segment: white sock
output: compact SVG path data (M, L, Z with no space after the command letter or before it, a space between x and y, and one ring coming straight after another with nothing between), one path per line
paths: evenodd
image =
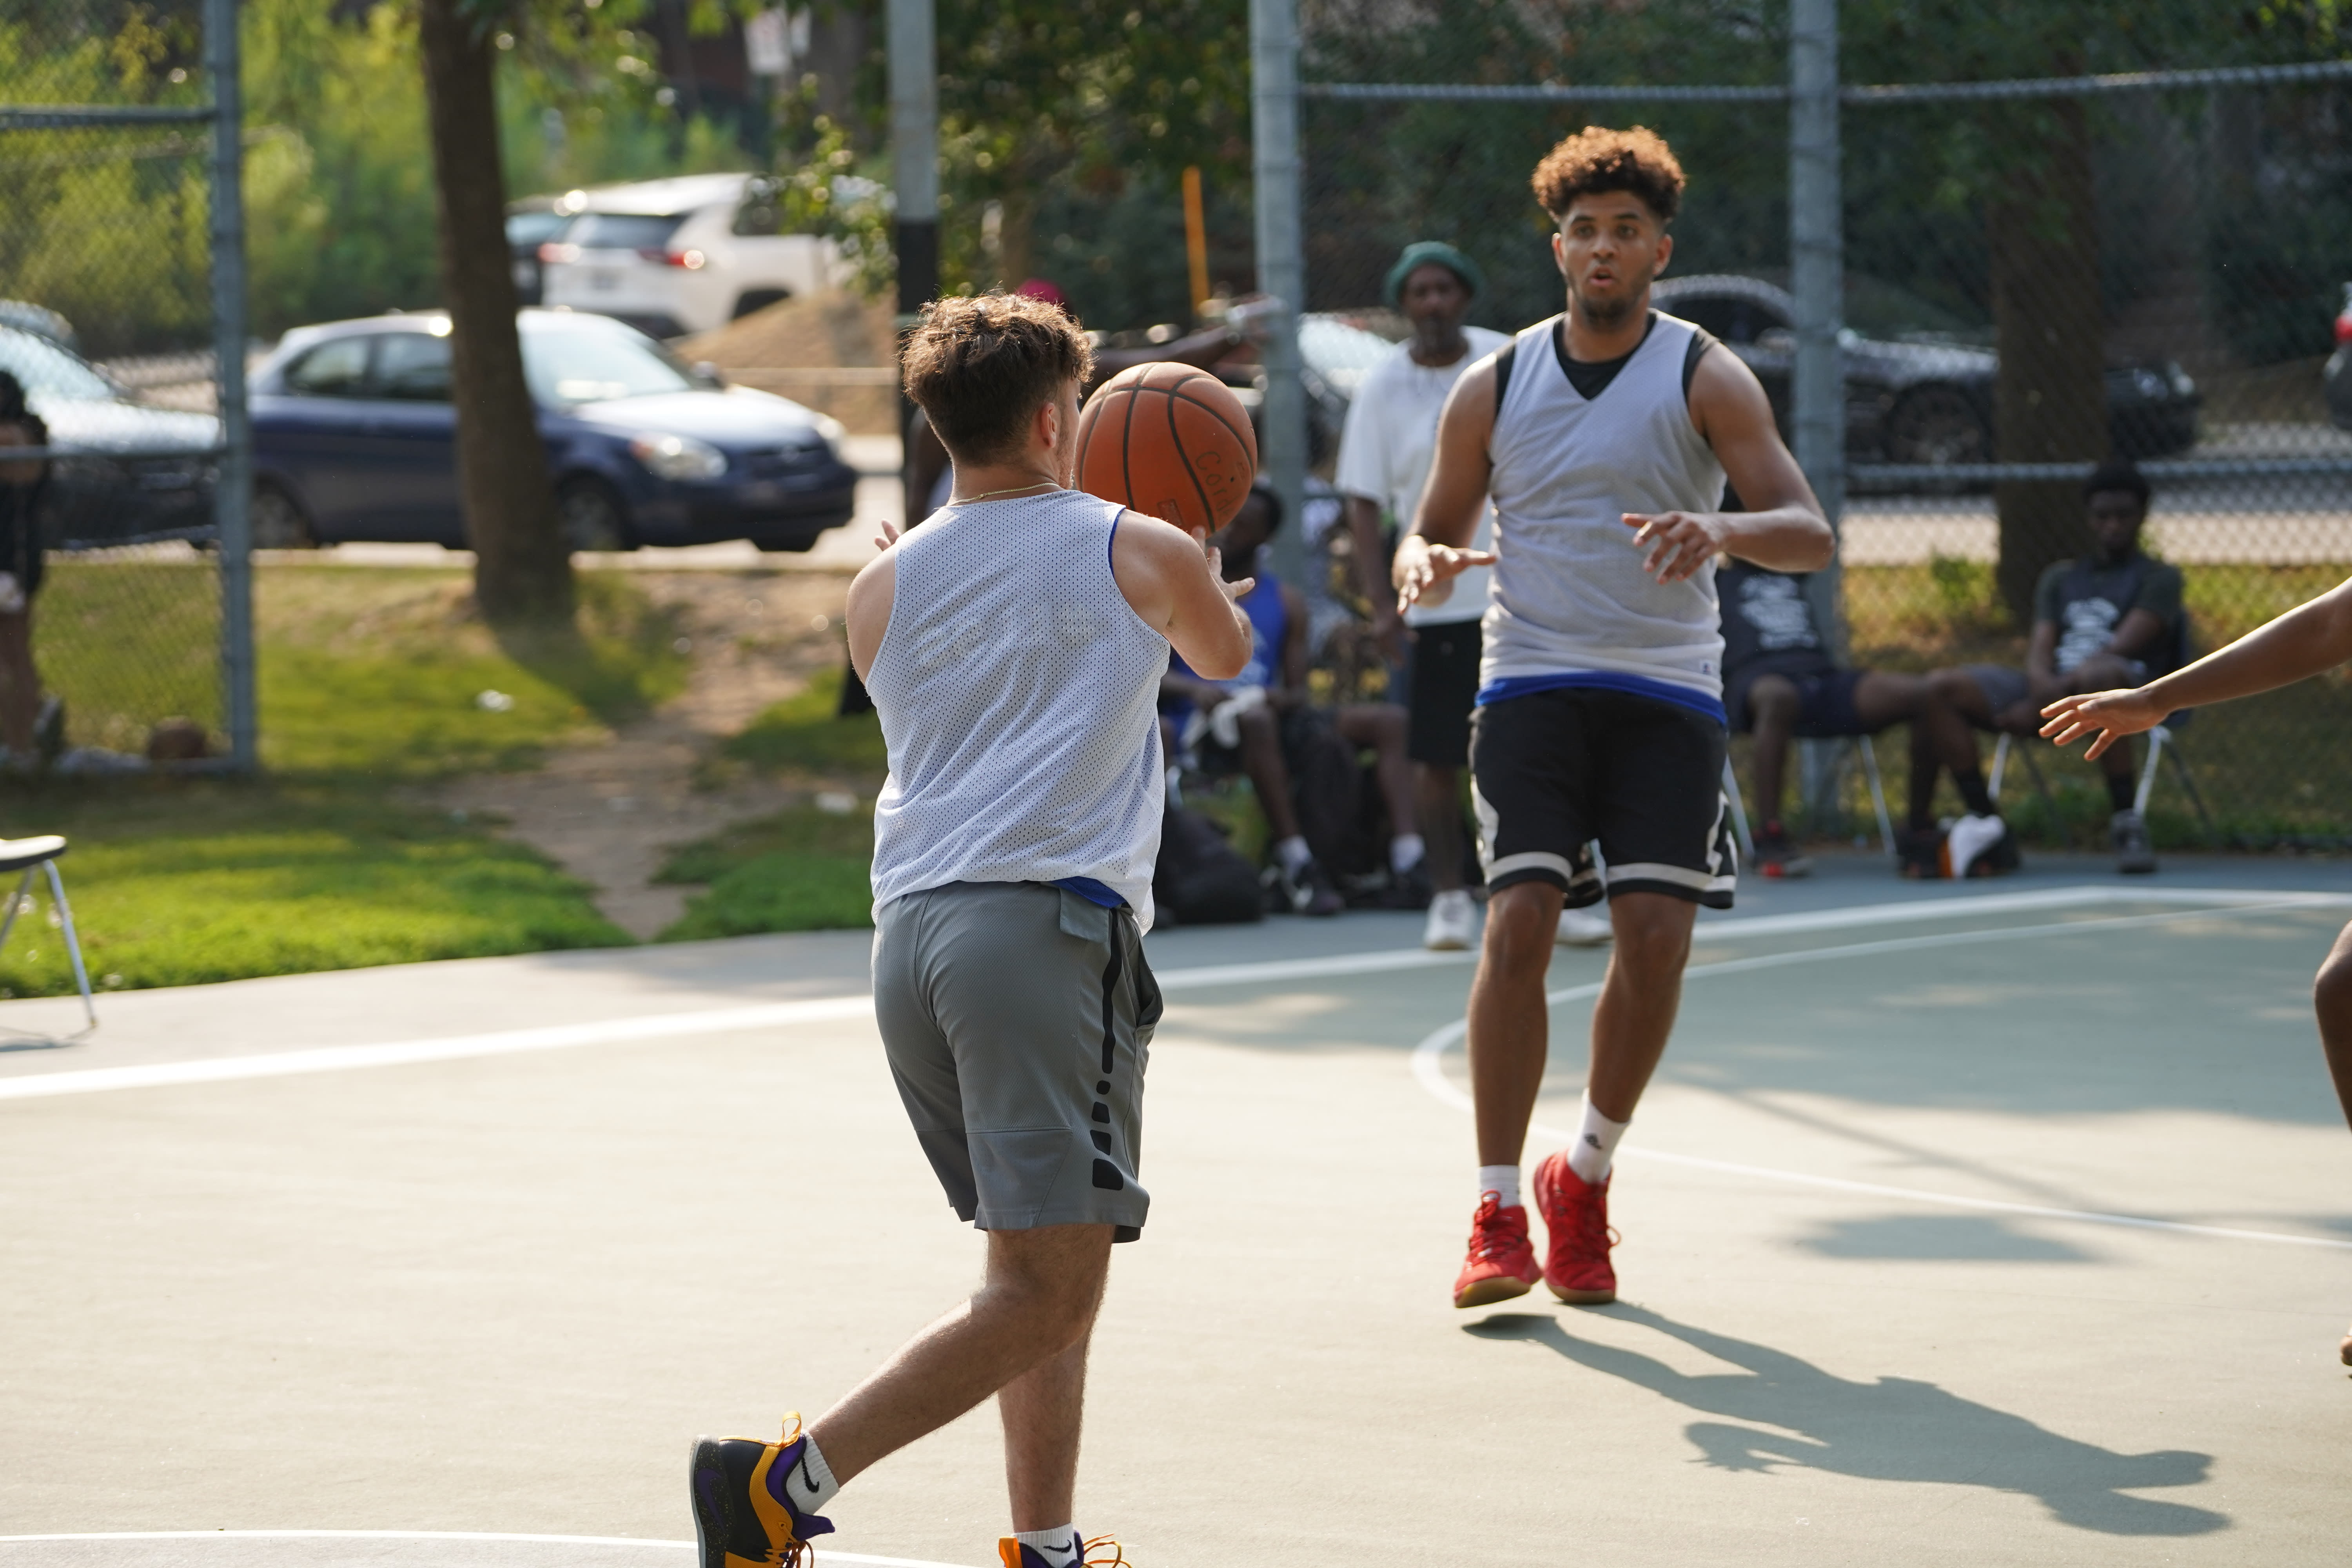
M1073 1523L1043 1531L1016 1532L1013 1539L1043 1560L1048 1568L1081 1568L1082 1543Z
M1584 1100L1581 1128L1576 1141L1568 1152L1570 1169L1582 1180L1592 1184L1607 1179L1614 1152L1631 1122L1613 1121L1597 1110L1588 1098Z
M1295 835L1276 842L1275 850L1278 861L1286 872L1294 874L1312 858L1312 851L1303 837Z
M785 1494L793 1507L803 1515L814 1513L839 1492L840 1487L812 1436L803 1436L802 1454L785 1479Z
M1480 1166L1478 1172L1478 1189L1481 1201L1488 1192L1496 1194L1499 1205L1506 1208L1519 1205L1522 1201L1520 1194L1520 1167L1514 1165Z
M1405 834L1392 837L1391 847L1391 871L1400 874L1407 872L1423 861L1425 856L1425 847L1423 837L1417 834Z

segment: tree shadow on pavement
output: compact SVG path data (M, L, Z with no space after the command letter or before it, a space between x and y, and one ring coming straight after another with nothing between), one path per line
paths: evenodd
M2212 1457L2177 1449L2125 1455L2048 1431L2027 1419L1958 1397L1930 1383L1901 1378L1850 1382L1783 1352L1675 1321L1653 1311L1619 1303L1606 1315L1650 1327L1738 1369L1736 1373L1689 1375L1652 1356L1578 1338L1551 1317L1502 1313L1465 1328L1481 1338L1539 1344L1577 1363L1725 1421L1697 1421L1685 1430L1708 1467L1759 1473L1786 1464L1862 1479L1968 1486L2034 1497L2063 1524L2111 1535L2188 1537L2227 1528L2228 1516L2184 1504L2129 1496L2131 1490L2202 1484Z

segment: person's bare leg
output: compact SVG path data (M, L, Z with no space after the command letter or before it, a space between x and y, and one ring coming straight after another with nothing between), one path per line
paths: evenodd
M1389 813L1392 835L1418 831L1413 765L1407 755L1408 717L1406 709L1391 703L1363 703L1341 707L1335 716L1335 726L1341 738L1353 745L1376 751L1376 775Z
M1466 1047L1475 1106L1475 1133L1481 1166L1517 1166L1545 1070L1549 1027L1543 984L1565 896L1560 889L1546 882L1527 880L1496 890L1490 898L1480 961L1468 1002Z
M1925 691L1919 716L1913 721L1911 735L1911 768L1907 823L1913 829L1926 829L1935 825L1934 796L1939 769L1957 775L1979 768L1976 730L1991 728L1993 716L1979 688L1963 670L1943 669L1924 678Z
M1035 1366L1000 1389L997 1395L1004 1433L1007 1483L1015 1533L1051 1530L1074 1521L1075 1481L1080 1442L1089 1337Z
M12 614L0 614L0 743L5 743L13 756L21 759L32 752L41 694L31 643L29 609Z
M1108 1225L1071 1225L990 1233L983 1286L969 1300L935 1321L815 1422L809 1429L837 1482L845 1483L883 1458L952 1420L1035 1369L1084 1346L1102 1297L1114 1227ZM1075 1464L1075 1422L1067 1449ZM1052 1394L1051 1378L1037 1392ZM1015 1410L1024 1409L1024 1395L1015 1395ZM1066 1521L1054 1518L1039 1529Z
M2348 1122L2352 1122L2352 925L2345 927L2315 977L2314 991L2315 1012L2324 1054L2342 1109ZM2343 1363L2352 1366L2352 1331L2348 1331L2338 1348Z
M1278 842L1301 834L1281 746L1278 720L1271 710L1261 707L1242 716L1239 721L1237 752L1246 776L1250 779L1273 840Z
M1459 890L1464 887L1459 769L1414 763L1415 818L1424 840L1433 891L1440 893Z
M1678 1010L1683 971L1688 957L1697 905L1661 893L1628 892L1612 897L1609 906L1617 940L1591 1021L1591 1064L1586 1093L1594 1109L1614 1121L1629 1121L1664 1048Z
M1801 700L1796 687L1785 678L1774 675L1759 676L1749 688L1746 699L1752 737L1751 752L1755 796L1750 807L1759 832L1765 824L1780 820L1786 759Z

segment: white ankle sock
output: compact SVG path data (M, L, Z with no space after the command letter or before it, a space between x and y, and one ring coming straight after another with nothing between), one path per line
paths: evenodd
M1276 842L1275 850L1279 863L1286 872L1294 874L1312 858L1312 851L1303 837L1295 835Z
M1478 1172L1478 1191L1481 1201L1487 1193L1496 1194L1499 1205L1507 1208L1520 1205L1520 1167L1514 1165L1480 1166Z
M803 1436L801 1457L793 1466L784 1481L786 1497L793 1508L804 1516L815 1512L839 1493L840 1487L812 1436Z
M1587 1097L1583 1103L1582 1122L1578 1137L1569 1152L1569 1165L1581 1180L1592 1184L1607 1179L1615 1150L1630 1125L1630 1121L1615 1121L1597 1110Z
M1423 861L1425 856L1425 845L1423 837L1417 834L1398 835L1391 840L1391 856L1392 871L1399 874L1406 873Z
M1042 1531L1016 1532L1013 1539L1043 1560L1047 1568L1080 1568L1083 1546L1074 1524Z

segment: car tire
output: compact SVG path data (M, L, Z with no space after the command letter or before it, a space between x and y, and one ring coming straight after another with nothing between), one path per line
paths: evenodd
M1885 443L1889 461L1903 465L1942 466L1990 462L1991 454L1990 432L1973 401L1959 388L1947 384L1932 384L1906 391L1888 416Z
M557 499L559 531L567 550L571 552L626 551L635 547L625 504L610 485L590 477L569 480L559 489Z
M256 549L288 550L317 549L320 543L304 511L291 495L278 485L265 483L256 486L249 510L251 544Z
M790 290L781 289L749 289L739 295L734 304L731 319L740 320L757 311L783 301L793 297Z

